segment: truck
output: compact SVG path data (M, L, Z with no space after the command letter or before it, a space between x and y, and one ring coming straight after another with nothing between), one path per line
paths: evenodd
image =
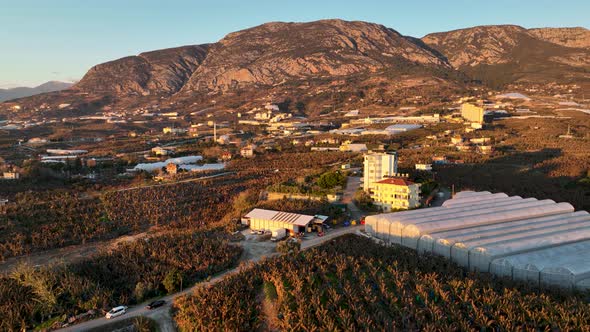
M281 240L287 236L286 229L282 228L280 229L272 230L272 234L271 241L275 242Z

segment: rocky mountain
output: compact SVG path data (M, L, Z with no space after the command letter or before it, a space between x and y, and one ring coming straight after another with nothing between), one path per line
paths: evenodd
M481 26L470 28L430 34L422 38L425 43L447 56L454 68L464 72L470 76L485 82L499 85L516 81L537 81L566 80L574 78L589 79L590 53L587 49L566 47L561 44L551 41L549 37L539 38L540 31L532 32L522 27L511 25L498 25L496 26Z
M215 94L247 90L257 92L286 94L294 92L285 86L300 88L305 85L310 91L299 91L301 95L312 95L311 91L324 91L337 81L348 88L402 95L401 90L420 86L461 88L475 80L498 87L515 82L534 82L590 80L590 48L588 44L588 30L581 28L558 28L527 29L513 25L483 26L430 34L420 39L402 35L394 30L378 24L334 19L303 23L274 22L231 33L214 44L185 46L148 52L96 65L72 88L61 92L37 96L19 101L31 107L42 104L57 105L63 102L72 103L82 99L88 104L101 107L116 101L139 107L162 97L170 97L172 104L180 100L186 105L206 104ZM252 99L241 95L244 100Z
M0 102L1 102L13 99L27 97L39 94L44 93L63 90L68 88L72 86L72 83L63 82L55 81L50 81L35 87L21 87L6 89L0 89Z
M418 39L403 36L396 31L377 24L362 22L351 22L339 20L323 20L309 23L288 23L274 22L229 34L217 43L209 45L190 46L161 50L123 58L93 67L75 87L81 91L121 94L147 94L156 93L173 94L181 89L187 93L206 90L224 90L256 84L261 85L271 85L283 82L313 77L341 77L361 73L370 73L408 65L432 67L451 68L445 58Z
M422 66L451 68L445 58L418 40L403 36L396 31L377 24L362 22L351 22L339 20L324 20L308 23L288 23L274 22L229 34L211 47L206 58L189 80L183 91L229 89L250 84L272 85L287 81L326 76L336 78L362 73L372 73L396 67L413 64Z
M138 94L145 95L154 93L159 94L170 94L179 91L206 57L209 45L193 45L142 53L136 56L131 56L97 65L90 69L80 82L73 89L96 93L117 94Z
M540 39L564 46L579 48L590 48L590 30L580 27L575 27L571 28L537 28L528 30L530 33Z

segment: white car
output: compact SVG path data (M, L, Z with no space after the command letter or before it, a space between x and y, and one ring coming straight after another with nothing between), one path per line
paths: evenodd
M126 306L119 306L114 308L113 308L105 315L106 319L109 319L117 317L122 315L126 313L126 310L129 308Z

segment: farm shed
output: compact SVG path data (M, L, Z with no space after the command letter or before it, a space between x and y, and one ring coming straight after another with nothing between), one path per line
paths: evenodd
M306 227L314 220L314 216L271 210L255 208L243 217L243 222L247 222L252 230L264 230L275 231L279 229L285 229L292 233L304 232Z

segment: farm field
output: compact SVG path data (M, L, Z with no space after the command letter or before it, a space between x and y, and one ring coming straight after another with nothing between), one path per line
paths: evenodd
M236 331L267 330L320 330L343 331L368 330L522 330L585 330L590 320L590 307L582 294L573 295L550 289L535 289L523 284L468 272L441 258L428 256L420 257L414 251L398 247L384 248L365 238L349 235L291 257L274 258L246 267L238 274L230 276L214 285L197 289L194 293L176 301L174 317L181 331L208 330L232 330Z

